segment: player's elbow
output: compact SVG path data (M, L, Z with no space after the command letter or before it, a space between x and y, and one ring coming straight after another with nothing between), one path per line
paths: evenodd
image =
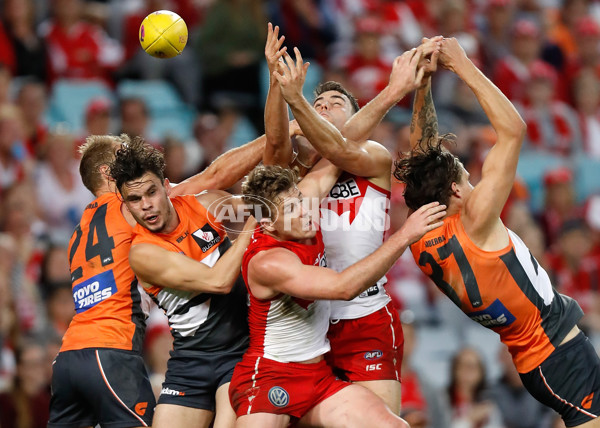
M214 284L214 289L211 291L215 294L226 294L230 293L235 283L235 278L232 280L226 279L220 281L216 281Z

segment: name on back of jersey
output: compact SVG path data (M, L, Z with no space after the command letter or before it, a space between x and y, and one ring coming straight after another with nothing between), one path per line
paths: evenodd
M507 326L513 323L516 319L514 315L504 306L500 300L496 299L492 304L482 311L472 312L468 314L471 319L485 327L488 328Z
M78 314L87 310L110 297L117 292L117 288L113 272L110 270L94 276L73 287L72 291L76 311Z

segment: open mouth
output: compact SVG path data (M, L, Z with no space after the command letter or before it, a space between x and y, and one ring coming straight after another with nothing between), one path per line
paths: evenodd
M159 216L157 215L153 215L145 217L145 221L149 224L155 224L158 220Z

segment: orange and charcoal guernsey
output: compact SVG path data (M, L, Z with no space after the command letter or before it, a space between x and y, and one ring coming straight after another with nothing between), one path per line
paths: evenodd
M76 312L63 339L61 351L75 350L87 348L112 348L141 352L145 326L145 317L141 305L142 296L135 276L129 265L128 256L132 240L132 228L126 221L121 212L121 202L115 193L106 193L89 204L84 211L80 223L75 229L69 244L69 255L73 298Z
M413 257L423 272L430 277L441 291L445 294L471 319L499 334L502 342L507 345L519 373L527 373L541 364L555 349L584 314L576 301L555 291L545 270L541 267L525 245L515 233L507 229L510 241L506 247L497 251L484 251L477 247L466 234L459 214L445 218L443 226L428 233L420 240L411 246Z
M166 314L174 340L174 351L189 350L193 351L214 352L228 350L235 346L246 347L248 339L247 304L247 295L241 274L230 293L224 294L216 294L188 291L150 285L145 290ZM144 244L151 244L159 246L167 250L183 254L212 268L232 245L221 223L192 195L187 195L170 198L179 220L178 226L171 233L154 233L137 224L133 232L133 245Z

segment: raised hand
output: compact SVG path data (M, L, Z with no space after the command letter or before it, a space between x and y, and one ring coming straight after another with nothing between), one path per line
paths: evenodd
M272 73L279 83L284 98L288 104L292 104L299 99L303 97L302 92L302 88L305 81L307 70L310 64L309 62L304 63L302 57L298 48L294 48L296 58L295 62L287 52L284 53L284 62L280 63L279 68Z
M436 36L430 39L424 37L422 40L421 46L422 50L422 55L421 59L419 63L419 67L424 69L423 84L426 84L427 79L437 70L437 65L439 53L440 53L441 43L443 39L443 36Z
M421 86L425 71L424 67L418 67L423 55L423 48L419 46L403 53L394 60L392 70L390 77L389 86L398 99L411 92Z
M440 55L439 53L438 61L441 66L454 72L461 61L468 60L468 58L463 48L461 47L456 38L444 38L441 44Z
M278 66L283 55L287 50L287 47L281 47L286 37L284 36L279 37L279 27L277 26L273 27L272 23L268 23L268 32L265 47L265 56L270 73L273 73L273 71L277 70Z

